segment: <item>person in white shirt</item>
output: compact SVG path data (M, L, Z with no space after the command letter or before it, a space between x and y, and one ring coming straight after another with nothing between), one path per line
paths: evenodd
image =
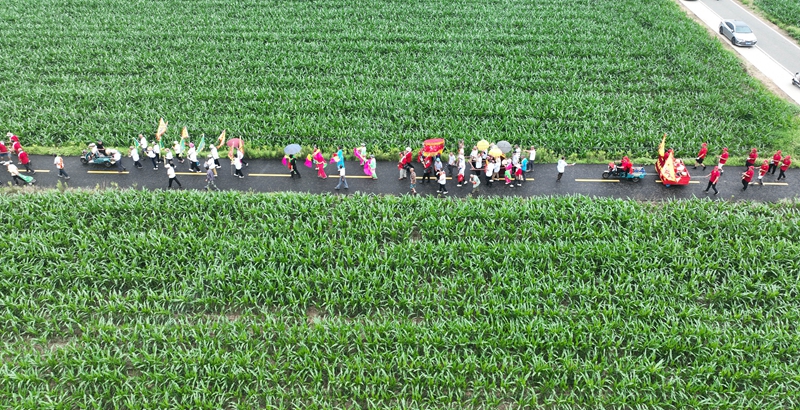
M190 170L197 173L201 172L199 165L199 162L197 156L197 152L195 147L193 143L190 143L189 148L187 154L187 158L190 162Z
M184 161L182 154L183 153L180 145L178 141L174 141L173 144L173 150L175 158L181 163L185 162Z
M480 184L480 179L478 175L472 174L471 173L470 179L472 186L472 191L469 195L473 195L478 193L478 189L481 183Z
M349 189L346 179L345 172L345 167L340 165L339 168L339 182L335 188L335 190L339 190L342 186L343 184L344 189Z
M528 163L527 164L528 168L525 172L529 172L533 171L533 164L536 157L536 150L534 146L531 146L529 153Z
M242 172L242 164L241 160L239 156L235 156L232 161L233 164L235 168L235 176L237 176L240 178L244 178L244 176Z
M446 194L444 195L448 194L448 192L446 186L446 182L447 174L444 170L440 170L439 172L438 170L438 180L439 188L436 193Z
M64 162L62 157L58 154L54 154L54 164L59 171L58 177L60 178L63 177L68 180L70 178L66 172L64 170Z
M211 170L214 176L218 176L216 170L217 166L212 155L210 154L209 154L205 163L205 169L207 170Z
M565 167L570 166L574 166L575 164L576 163L570 164L569 164L565 161L565 157L563 155L559 160L557 164L557 169L558 173L557 182L561 182L560 181L565 171Z
M111 155L113 163L117 165L118 170L119 174L126 170L122 162L122 155L119 150L113 149L112 150L108 150L110 155Z
M459 154L458 156L457 163L458 173L457 178L458 182L457 187L461 187L464 182L466 166L466 162L463 154Z
M474 168L473 170L475 175L480 175L480 171L484 168L483 160L481 156L476 156L473 164Z
M216 166L216 168L220 168L221 166L219 162L219 156L217 147L212 144L210 147L210 154L213 159ZM216 172L215 170L215 174L216 176Z
M170 166L174 167L175 165L173 161L173 155L172 151L169 148L165 148L164 158L165 164L169 164Z
M158 170L158 165L155 159L155 154L151 147L148 147L146 153L147 157L150 158L154 168L152 169L157 170Z
M486 160L485 175L487 187L491 187L492 186L493 178L492 178L494 171L494 165L495 165L491 159Z
M139 169L143 168L142 164L140 162L140 158L138 150L136 149L132 146L129 147L129 152L128 156L130 156L134 162L134 166L135 166Z
M148 147L148 143L147 139L142 135L144 134L139 134L139 146L142 151L142 154L145 155Z
M457 159L456 155L454 155L452 151L449 153L448 160L448 175L454 178L456 177L456 173L455 171L457 170L456 165L456 159Z
M167 172L169 180L168 189L171 189L172 187L173 182L177 183L179 189L183 187L177 178L176 175L174 168L168 164L165 164L165 168L167 169Z
M162 162L161 155L161 148L159 144L153 144L153 151L155 155L155 158L157 163L161 163Z
M15 185L20 185L21 180L24 186L25 182L25 181L20 178L19 172L18 168L11 162L9 161L4 164L7 166L8 171L12 177L13 182L14 181Z

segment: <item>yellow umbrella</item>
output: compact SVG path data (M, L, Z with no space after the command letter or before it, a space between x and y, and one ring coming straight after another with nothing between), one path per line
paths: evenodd
M489 147L490 143L488 141L484 140L480 140L476 145L480 151L484 151L485 150Z
M489 155L496 158L504 156L503 155L503 151L496 147L494 148L488 152Z

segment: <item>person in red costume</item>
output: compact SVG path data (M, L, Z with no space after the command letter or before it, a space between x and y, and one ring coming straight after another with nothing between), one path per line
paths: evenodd
M763 186L763 177L766 175L769 168L769 161L765 159L759 169L759 171L758 180L759 184Z
M694 169L696 169L698 165L702 165L704 170L706 169L706 165L702 164L707 155L708 150L707 147L707 143L703 142L705 143L702 143L701 148L696 158L696 162L693 168Z
M406 178L409 167L412 167L412 151L410 147L406 147L406 150L400 154L400 158L398 166L399 170L399 180L402 180Z
M787 171L791 164L791 156L787 155L783 159L780 169L779 178L778 176L777 180L785 179L786 178L785 173L786 169Z
M757 155L757 150L756 148L752 148L752 149L748 155L748 157L745 164L746 167L753 167L757 159L758 153Z
M30 166L30 160L27 153L25 151L21 150L18 152L19 164L25 166L26 170L26 172L30 172L31 174L35 174L35 172Z
M709 188L711 188L715 191L714 195L718 195L718 189L717 191L716 185L719 179L721 174L718 167L716 165L712 170L711 174L709 174L709 182L705 190L704 189L704 193L707 193Z
M769 171L772 176L779 167L781 163L782 159L782 154L781 150L778 150L771 160L769 167Z
M754 167L750 166L747 171L745 171L742 175L742 182L743 186L742 191L745 191L751 182L754 175Z
M726 163L726 162L729 157L728 149L725 147L719 157L718 168L721 173L724 173L723 167Z

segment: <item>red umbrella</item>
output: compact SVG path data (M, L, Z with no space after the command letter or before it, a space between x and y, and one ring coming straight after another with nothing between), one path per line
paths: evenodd
M243 146L243 142L241 139L237 138L234 138L227 141L226 145L230 147L235 147L239 148Z

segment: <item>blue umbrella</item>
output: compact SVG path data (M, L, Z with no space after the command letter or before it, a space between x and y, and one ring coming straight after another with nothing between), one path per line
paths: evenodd
M284 148L284 151L286 155L293 155L299 153L302 149L302 147L298 144L290 144Z

